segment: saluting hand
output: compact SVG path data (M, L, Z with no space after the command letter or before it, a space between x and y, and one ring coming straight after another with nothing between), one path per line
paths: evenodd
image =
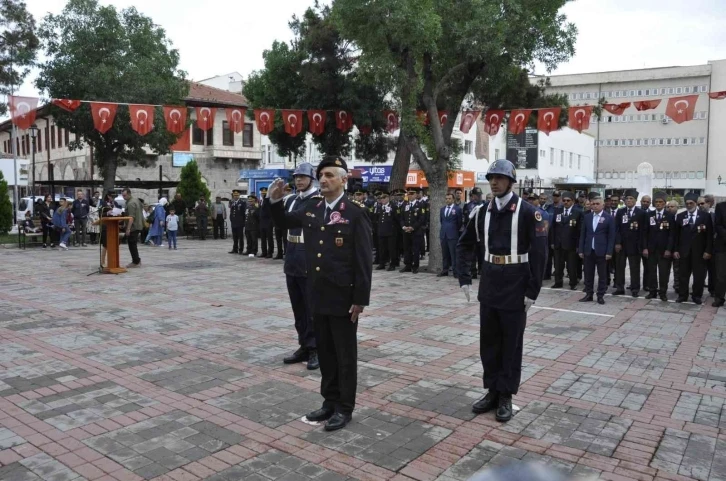
M277 178L269 185L268 190L268 197L272 200L277 200L283 198L283 182L281 178Z
M351 322L355 324L358 320L359 316L363 311L363 306L357 305L352 305L352 306L349 312L351 315Z

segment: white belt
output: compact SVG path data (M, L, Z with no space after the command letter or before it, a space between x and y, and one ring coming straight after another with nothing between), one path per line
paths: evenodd
M296 236L290 235L288 233L287 240L288 242L295 243L304 243L304 238L302 234L300 236Z
M509 255L494 255L487 253L484 258L485 261L496 265L516 264L527 263L529 260L528 253L513 256Z

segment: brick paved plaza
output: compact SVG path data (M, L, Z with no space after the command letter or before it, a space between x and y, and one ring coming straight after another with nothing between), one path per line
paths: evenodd
M452 278L375 271L371 306L365 312L359 327L359 397L352 424L333 434L301 421L302 415L320 406L318 371L306 371L304 364L284 366L280 360L297 346L281 262L228 255L230 241L181 241L178 252L142 246L142 268L119 276L85 276L97 266L98 251L92 248L68 251L0 249L0 479L5 480L270 480L464 480L484 468L525 460L539 460L574 476L599 475L601 479L726 480L726 314L708 306L606 296L606 306L578 303L581 291L544 289L530 315L525 337L523 386L513 402L522 409L508 425L495 422L493 413L474 417L469 406L482 395L478 340L478 303L467 304ZM122 264L129 261L128 251L122 246Z

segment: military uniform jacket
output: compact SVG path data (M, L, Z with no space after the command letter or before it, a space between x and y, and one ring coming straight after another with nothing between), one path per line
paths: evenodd
M400 228L407 227L414 227L412 234L417 235L423 235L427 222L427 210L424 205L420 202L413 203L409 202L404 202L400 209L400 218L399 220Z
M627 206L618 210L615 218L616 228L615 245L622 245L622 251L626 255L641 255L646 245L646 232L648 224L648 214L639 207L634 206L632 216L629 215Z
M481 280L479 285L478 300L483 304L494 308L506 310L523 310L525 296L533 300L537 298L541 289L548 252L548 225L537 208L526 202L522 202L518 211L517 254L528 254L529 260L525 263L497 265L487 261L487 253L495 255L509 255L511 251L513 213L516 209L519 198L515 193L501 211L497 209L495 201L485 203L469 222L457 245L457 262L459 263L460 285L471 284L471 260L476 248L482 249L482 256L485 260L481 267ZM490 208L489 246L485 246L485 212Z
M705 253L711 254L713 250L713 227L710 213L697 209L693 225L689 223L689 212L685 211L677 214L675 219L676 229L676 238L674 251L679 253L680 257L683 258L690 255L701 256Z
M237 229L245 227L246 213L246 202L241 199L230 201L229 206L229 212L230 224L232 229Z
M647 214L646 245L650 255L658 251L673 251L676 228L674 215L669 213L664 208L662 214L660 222L657 217L657 211L649 211Z
M375 218L375 223L377 227L377 233L379 237L387 237L396 235L396 231L401 228L399 220L400 214L400 208L389 202L387 205L379 204Z
M260 216L259 207L255 205L251 206L248 203L246 210L246 229L252 231L258 231L260 227Z
M260 229L267 229L272 227L273 223L272 216L270 210L271 206L269 198L265 198L260 200L259 216L259 223Z
M285 257L284 271L286 275L297 277L307 277L307 261L305 244L308 242L303 233L303 227L296 227L288 230L288 236L303 236L303 242L288 242ZM311 203L316 204L322 200L322 196L316 193L312 193L301 200L297 195L291 196L285 201L279 202L284 205L286 212L292 212L305 209ZM277 219L275 219L275 226L284 230L284 225L277 224Z
M471 212L478 206L484 202L478 202L470 201L463 205L462 214L463 220L461 229L462 233L466 228L466 225L470 217Z
M317 202L306 202L303 208L286 213L282 201L272 204L271 212L275 220L275 224L289 229L302 228L304 236L309 288L311 293L312 313L333 316L347 316L352 305L369 305L370 297L373 255L371 225L365 206L349 200L344 197L334 206L329 222L325 222L326 201L320 198Z
M584 211L571 208L568 215L566 216L564 207L556 207L553 211L550 221L550 235L551 243L556 248L568 250L577 250L579 246L579 242L581 227L584 217Z

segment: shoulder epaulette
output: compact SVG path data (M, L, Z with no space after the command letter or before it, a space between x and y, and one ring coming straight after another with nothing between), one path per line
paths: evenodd
M351 203L356 205L364 209L368 209L368 207L364 204L358 201L353 199L354 200L350 200Z
M311 196L310 197L310 198L315 199L323 199L324 197L320 194L315 194Z

